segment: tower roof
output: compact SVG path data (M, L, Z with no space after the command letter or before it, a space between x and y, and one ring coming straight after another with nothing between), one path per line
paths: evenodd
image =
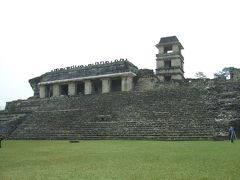
M183 49L184 49L182 45L179 41L177 37L175 36L170 36L166 37L162 37L160 40L160 42L155 46L157 47L161 46L168 45L178 44L182 50Z

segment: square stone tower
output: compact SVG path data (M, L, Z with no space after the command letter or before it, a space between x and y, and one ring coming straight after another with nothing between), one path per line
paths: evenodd
M184 58L181 53L181 50L184 49L182 45L176 36L168 36L170 37L165 37L161 38L159 43L155 46L158 48L159 52L156 56L157 57L156 62L156 74L162 82L170 82L176 80L180 80L184 79L184 67L183 69L184 62Z

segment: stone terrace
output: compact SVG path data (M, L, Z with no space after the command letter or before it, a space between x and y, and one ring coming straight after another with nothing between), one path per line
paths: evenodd
M203 139L210 139L214 137L214 119L216 114L210 111L205 101L204 96L207 92L193 87L166 87L150 91L138 92L116 92L107 94L78 96L74 97L64 97L22 101L17 107L15 102L9 103L6 109L9 111L26 112L33 112L28 114L24 120L10 136L11 139L142 139L165 140L180 140Z

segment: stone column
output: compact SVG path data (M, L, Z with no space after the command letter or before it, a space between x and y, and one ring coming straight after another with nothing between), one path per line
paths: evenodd
M45 85L40 85L39 90L39 94L40 98L45 98L46 96L46 89Z
M111 79L109 78L105 78L103 79L102 80L102 93L109 93L111 90Z
M53 97L59 97L60 95L60 88L59 84L53 84Z
M91 94L92 92L92 82L90 80L86 80L85 82L84 80L84 87L85 89L84 94Z
M68 95L72 96L75 95L76 95L76 83L74 82L70 82L68 85Z
M127 90L127 85L126 80L127 82L127 77L122 77L121 80L121 91L127 91L126 88Z
M179 52L179 46L176 44L175 43L172 47L173 52Z
M157 49L159 49L159 54L164 54L164 48L165 47L161 46Z
M131 91L133 88L133 78L131 77L122 77L121 86L121 90L124 91Z

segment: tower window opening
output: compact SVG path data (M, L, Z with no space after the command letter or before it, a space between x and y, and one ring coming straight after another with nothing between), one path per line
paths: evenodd
M166 82L170 82L171 80L171 75L167 75L165 76L164 77L164 81Z
M167 53L172 53L173 51L172 46L168 46L164 47L164 51L165 55Z
M173 65L171 65L171 60L166 61L164 62L164 66L165 68L169 68Z

